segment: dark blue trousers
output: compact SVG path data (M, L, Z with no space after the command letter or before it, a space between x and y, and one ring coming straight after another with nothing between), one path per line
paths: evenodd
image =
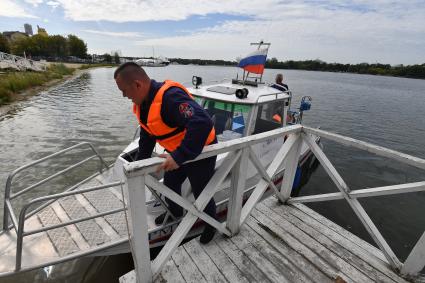
M164 184L175 192L181 195L181 186L187 177L188 178L192 188L192 192L196 199L201 193L213 175L216 161L216 156L181 165L177 170L165 172L164 177ZM166 199L171 212L178 217L182 216L183 212L183 208L168 199ZM215 219L216 217L216 204L212 198L203 211Z

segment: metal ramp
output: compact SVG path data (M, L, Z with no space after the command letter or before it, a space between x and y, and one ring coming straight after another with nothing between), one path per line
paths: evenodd
M129 252L127 227L125 217L121 182L108 183L109 175L112 171L90 143L82 143L51 155L19 168L9 175L6 186L4 205L4 227L0 234L0 277L17 272L55 264L87 255L102 255ZM13 177L21 171L47 160L59 156L71 150L86 148L95 152L92 156L48 177L41 181L17 192L11 192ZM25 204L20 210L19 217L16 217L11 202L16 198L75 168L95 158L99 159L99 172L85 179L64 192L36 198ZM39 205L36 209L29 211L35 205Z

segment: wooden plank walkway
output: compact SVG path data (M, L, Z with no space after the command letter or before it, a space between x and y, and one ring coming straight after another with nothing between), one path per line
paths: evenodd
M156 278L154 282L336 282L407 282L391 269L381 252L376 248L335 224L303 205L280 205L275 198L271 197L258 204L237 236L230 238L219 235L210 243L206 245L201 245L198 239L194 239L179 247ZM135 282L134 271L122 277L119 282Z

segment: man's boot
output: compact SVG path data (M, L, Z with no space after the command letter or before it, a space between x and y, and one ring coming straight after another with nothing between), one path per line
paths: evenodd
M155 224L158 225L159 225L163 224L164 220L167 214L167 212L163 212L163 213L156 217L155 220ZM169 214L167 221L167 223L164 223L165 224L166 224L173 221L173 218ZM179 216L175 216L176 218L180 218L181 216L181 215Z
M206 224L206 225L203 232L200 237L200 243L202 244L206 244L210 242L213 239L216 232L216 229L212 226L208 224Z

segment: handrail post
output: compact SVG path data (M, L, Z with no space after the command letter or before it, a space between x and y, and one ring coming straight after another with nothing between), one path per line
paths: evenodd
M152 282L153 278L151 266L150 255L148 232L147 215L147 208L145 204L146 201L145 196L145 175L141 175L136 172L132 173L125 172L127 179L127 187L130 216L130 223L129 232L131 236L131 245L137 281L139 283L145 283Z
M298 133L292 135L297 135L297 139L294 144L289 153L284 163L284 167L285 169L280 191L281 195L281 200L286 202L290 197L298 165L298 162L301 149L302 141L301 135Z
M25 217L27 208L28 207L24 206L20 213L18 226L17 229L17 237L16 252L15 267L15 271L19 271L21 269L22 261L23 238L24 237L23 232L24 234L25 221Z
M9 175L6 182L4 200L4 204L3 223L3 229L4 231L8 231L9 229L9 212L7 204L7 202L10 198L10 191L11 183L13 176Z
M402 267L400 272L402 275L409 276L417 276L425 266L425 232L424 232L407 258Z
M241 220L242 201L243 197L249 160L249 147L242 148L242 155L232 169L231 174L231 181L229 193L228 212L226 224L227 227L233 235L237 234L239 232Z

